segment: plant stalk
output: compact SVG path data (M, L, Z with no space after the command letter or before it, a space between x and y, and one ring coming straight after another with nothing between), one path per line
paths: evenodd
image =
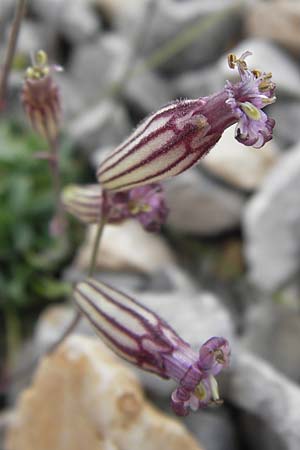
M25 14L26 4L26 0L18 0L15 11L15 13L10 33L9 38L8 44L3 66L1 71L0 86L0 110L4 105L5 99L9 74L10 73L17 44L20 29L22 20Z

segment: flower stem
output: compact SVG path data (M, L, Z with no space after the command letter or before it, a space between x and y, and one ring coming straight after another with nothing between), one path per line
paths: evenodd
M96 260L99 249L100 244L106 222L104 216L102 215L99 221L92 251L88 272L88 277L92 277L94 273L96 265ZM64 332L56 342L50 346L46 353L48 354L53 352L65 339L75 328L81 320L81 312L77 311L71 322Z
M7 87L8 78L12 65L13 59L15 52L19 33L22 20L24 16L25 12L26 4L26 0L18 0L16 7L13 21L10 34L6 53L3 67L1 72L0 85L0 110L2 106L3 107L5 99Z
M55 201L55 213L50 226L51 234L56 235L60 235L64 233L66 225L65 214L61 201L61 180L59 168L58 151L57 144L57 140L54 141L49 139L48 142L49 144L50 154L48 159L49 163L49 167L51 175Z

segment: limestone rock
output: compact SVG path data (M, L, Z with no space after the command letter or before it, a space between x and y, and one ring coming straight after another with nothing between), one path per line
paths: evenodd
M276 160L276 153L273 141L267 143L262 150L243 146L234 139L234 131L235 125L226 130L220 140L204 159L201 161L201 165L210 172L227 182L239 188L247 190L254 190L258 188L266 175Z
M155 450L161 448L165 450L200 450L199 446L180 423L158 411L144 399L140 385L131 371L123 366L99 341L72 335L52 356L44 358L37 371L32 386L22 393L17 408L14 421L8 430L6 438L6 450L81 450L85 448L91 450Z
M249 265L250 277L260 288L272 291L277 289L295 275L300 267L299 253L300 231L299 191L300 187L300 148L298 144L294 149L282 157L266 177L260 191L254 195L245 209L244 223L245 241L245 255Z
M128 135L131 130L131 125L126 110L120 103L109 100L105 100L94 107L90 108L79 114L69 123L68 132L74 142L86 150L91 152L97 148L105 146L110 146L119 145L122 140ZM76 85L72 85L72 89L76 89Z
M232 229L239 224L244 203L244 197L239 193L227 187L218 184L202 173L196 167L166 182L165 187L167 204L170 209L168 220L168 225L173 229L184 232L205 235L211 235Z
M288 0L280 1L276 0L271 3L257 2L250 3L247 13L245 16L246 22L246 28L249 34L252 36L269 39L283 46L292 51L299 52L300 48L300 31L299 27L300 15L300 4L292 0ZM262 17L263 19L263 27L262 24Z
M300 420L299 416L300 402L300 387L272 368L269 364L240 348L235 350L235 352L230 371L228 373L227 386L222 388L226 398L236 406L250 413L264 422L265 426L269 428L283 444L284 450L298 450L300 439Z
M173 254L162 237L157 234L146 232L137 221L128 220L122 224L117 225L106 225L101 244L101 249L96 264L98 268L117 270L129 269L147 273L158 271L161 267L172 266L175 264L175 258ZM95 227L91 226L88 231L86 240L79 251L74 265L81 269L87 269L89 263L93 241Z
M97 104L101 98L107 94L109 89L121 80L124 74L127 69L128 59L130 55L130 47L127 41L120 36L114 33L107 33L100 38L76 47L70 62L70 74L76 84L78 89L85 98L86 104L89 108L93 105Z

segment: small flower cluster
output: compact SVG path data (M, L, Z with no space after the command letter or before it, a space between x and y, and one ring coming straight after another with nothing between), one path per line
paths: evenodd
M120 223L127 219L132 218L137 219L147 231L158 231L160 227L166 220L168 212L163 193L162 186L156 182L150 185L134 188L125 192L109 192L103 191L100 185L96 184L83 186L71 185L64 189L62 196L62 201L66 210L85 223L90 224L98 224L102 216L105 220L105 222L113 224Z
M220 403L218 385L215 376L224 368L228 367L230 355L229 345L226 339L214 336L201 346L199 353L195 352L169 325L156 314L127 295L101 282L89 279L76 285L74 293L75 300L80 310L93 326L98 335L112 350L124 359L146 371L152 372L166 379L171 378L179 384L171 396L171 405L176 414L183 416L188 414L190 409L195 411L212 403Z

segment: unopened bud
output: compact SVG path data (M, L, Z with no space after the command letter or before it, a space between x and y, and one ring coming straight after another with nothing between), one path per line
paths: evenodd
M41 50L36 55L34 65L26 70L25 79L22 90L21 98L24 109L34 130L42 136L48 141L54 141L57 137L59 129L61 116L61 108L59 90L57 85L52 76L52 72L56 70L54 66L47 66L48 57L46 53Z

